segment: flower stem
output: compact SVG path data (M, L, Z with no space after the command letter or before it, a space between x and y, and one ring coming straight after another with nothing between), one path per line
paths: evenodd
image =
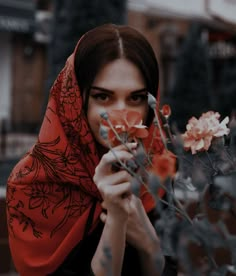
M179 213L183 215L192 226L193 223L191 219L188 214L184 211L183 207L180 208L182 209L180 209L174 205L171 205L168 201L164 200L161 198L159 198L160 201L171 208L175 210Z
M172 205L172 209L173 208L180 213L192 224L192 221L188 214L185 212L184 208L177 198L161 183L161 188L163 188L173 199L177 206L177 207L174 205ZM151 190L150 189L147 184L143 181L141 177L137 177L137 174L134 172L128 167L126 165L123 161L118 158L114 150L113 150L111 146L110 149L114 155L117 159L117 160L122 167L131 174L131 176L135 177L141 185L144 185L148 192L152 194ZM166 203L170 206L171 206L167 201ZM160 199L161 201L165 202L164 200Z
M157 128L154 128L152 137L151 142L149 148L148 156L150 156L150 154L154 141L154 137L156 137Z
M161 127L158 115L156 109L154 109L154 113L157 125L158 128L160 133L161 139L165 148L167 149L166 141L164 136L163 131Z

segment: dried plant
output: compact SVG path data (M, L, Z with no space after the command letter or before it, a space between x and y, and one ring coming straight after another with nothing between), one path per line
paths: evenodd
M127 170L133 177L132 185L134 194L139 194L142 185L152 193L156 201L156 207L159 217L155 224L156 230L161 239L164 254L171 256L178 261L180 270L189 275L223 275L236 274L236 149L236 121L233 116L230 122L228 117L220 122L220 114L212 111L205 113L198 119L194 117L189 120L184 134L179 133L176 126L171 129L168 121L171 114L171 109L168 105L164 105L159 109L153 96L149 94L148 99L149 106L154 110L154 127L151 142L145 144L145 139L149 135L147 127L143 125L140 114L136 112L124 110L115 110L109 113L103 112L101 123L100 134L107 142L110 149L121 143L125 145L129 141L135 141L139 144L138 148L133 154L134 158L128 162L124 162L118 159L114 167ZM162 151L155 151L156 144L162 145Z

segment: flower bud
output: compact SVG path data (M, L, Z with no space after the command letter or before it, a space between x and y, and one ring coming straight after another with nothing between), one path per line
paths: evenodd
M105 140L109 139L108 138L108 133L107 128L102 125L100 125L99 133L101 137Z
M131 159L126 162L126 166L132 170L133 171L135 171L138 167L135 161Z
M149 93L148 94L148 105L153 109L157 108L156 107L156 100L154 96Z
M132 193L138 197L140 196L140 187L141 189L140 183L137 178L138 177L132 177L131 182L131 187Z
M171 109L169 105L168 104L164 104L162 107L162 109L160 111L165 118L168 119L171 114Z
M100 113L100 116L105 120L107 120L109 116L108 117L108 113L105 111L104 111Z

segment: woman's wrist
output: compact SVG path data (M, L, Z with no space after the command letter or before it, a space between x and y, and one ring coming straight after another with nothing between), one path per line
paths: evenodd
M96 251L92 259L91 268L95 275L107 275L111 269L112 275L120 275L121 273L125 248L126 239L127 223L127 219L122 221L121 217L113 216L108 211L102 234ZM113 256L110 260L109 255ZM119 230L117 233L117 228ZM107 250L104 249L109 249Z
M161 252L161 248L159 239L157 238L159 237L147 237L146 241L143 242L143 246L139 248L140 253L145 254L147 256L153 256L157 253Z
M128 220L128 216L124 215L115 215L111 213L108 212L107 215L106 220L106 224L111 227L115 226L117 227L121 227L121 229L125 228L126 230Z
M153 275L157 276L161 275L165 265L165 258L162 252L160 245L159 239L157 237L157 240L153 240L152 244L147 244L147 246L139 251L139 254L143 269L147 275L153 276Z

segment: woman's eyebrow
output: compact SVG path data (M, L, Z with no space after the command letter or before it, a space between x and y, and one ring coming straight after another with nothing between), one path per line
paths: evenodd
M139 93L146 92L147 94L147 88L141 88L143 89L139 89L131 92L132 94L136 93L134 94Z
M91 91L91 89L98 90L104 92L110 93L114 93L114 91L100 87L95 86L91 86L90 89Z
M110 93L114 93L114 91L100 87L95 86L91 86L90 89L98 90L104 92ZM135 93L147 92L147 88L145 87L140 89L132 91L131 92L132 94Z

